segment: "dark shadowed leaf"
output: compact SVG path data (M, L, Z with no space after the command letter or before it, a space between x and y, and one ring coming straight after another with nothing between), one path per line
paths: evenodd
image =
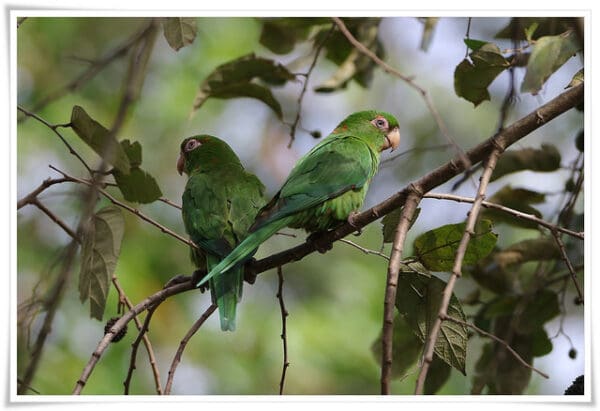
M165 38L172 49L173 48L176 52L183 47L192 43L196 37L197 29L197 22L196 18L180 17L169 17L164 19L163 24L163 30Z
M209 97L225 99L243 97L255 98L266 103L281 119L282 115L281 107L269 88L253 81L260 80L271 85L279 86L295 79L294 74L290 73L284 66L272 60L255 56L254 54L250 54L219 66L204 80L195 98L193 110L199 109Z
M584 131L582 128L576 136L575 145L578 151L583 152L584 152Z
M567 17L550 17L546 18L532 17L516 17L511 19L507 26L506 26L495 35L495 38L500 38L520 40L527 40L526 32L534 25L537 26L534 34L538 37L560 34L573 27L577 24L577 18Z
M383 239L384 243L389 243L394 241L395 232L398 225L399 221L403 208L401 207L388 214L383 217L382 221L382 225ZM415 212L411 221L409 229L411 228L417 219L420 213L421 209L417 208Z
M99 123L91 118L81 106L74 106L72 110L71 121L71 126L75 133L99 155L107 162L112 165L122 173L127 174L130 168L129 160L126 154L116 139L110 136L109 130L104 127Z
M482 102L491 98L487 89L494 79L503 71L511 65L502 55L498 46L492 43L488 43L483 45L478 45L477 49L469 54L469 59L465 58L456 68L454 74L454 87L457 95L471 102L476 106Z
M427 232L415 239L414 244L414 249L418 258L425 267L432 271L448 271L452 270L459 244L465 230L466 224L463 222L458 224L448 224ZM491 252L495 245L497 240L497 235L492 230L492 223L488 220L480 220L476 225L475 229L467 248L463 261L463 265L473 264L479 260L485 257Z
M413 332L407 323L403 316L397 316L394 320L394 325L392 347L393 347L392 378L397 378L405 376L412 365L416 363L417 359L421 353L423 348L423 343ZM379 336L371 346L371 350L377 363L381 365L382 353L382 336L380 332Z
M557 148L551 144L542 144L541 149L530 148L526 148L519 150L508 150L499 158L490 181L494 181L507 174L525 170L543 172L548 172L557 170L560 166L561 160L561 155Z
M131 167L129 174L123 174L117 170L113 170L113 175L117 184L119 189L127 201L143 203L150 203L161 197L162 193L156 181L151 175L139 168L142 161L142 148L138 141L132 143L128 140L122 140L121 144L129 159Z
M85 236L82 240L81 261L81 268L79 276L79 289L80 299L82 303L89 299L90 303L90 313L91 317L102 320L109 289L110 279L115 270L120 251L124 228L124 220L119 208L111 205L103 208L93 215L86 225Z
M545 201L545 195L534 191L520 188L513 188L509 185L502 188L487 200L492 203L499 204L521 212L533 215L541 218L542 214L535 208L530 205L540 203ZM486 218L491 220L496 224L501 222L520 227L534 229L539 226L533 221L518 218L508 213L492 208L486 208L480 214L481 218Z
M581 48L573 30L559 35L542 37L537 40L530 55L526 73L521 88L521 92L530 92L535 95L539 92L546 80L568 60L580 50Z
M412 330L421 342L425 341L438 315L443 293L446 283L435 276L428 278L418 275L401 273L398 280L398 289L396 299L396 306L400 314L403 315ZM467 342L468 337L467 330L463 325L448 321L443 321L434 349L435 354L446 363L465 374L465 365ZM466 321L465 316L460 303L456 297L452 294L447 313L451 317L461 320Z
M543 327L539 327L531 334L532 346L532 355L535 357L540 357L548 354L552 351L553 345L546 332Z
M429 369L427 375L424 385L424 394L429 395L435 394L444 384L450 376L451 372L451 367L443 361L438 358L439 357L434 357Z
M259 41L264 46L276 54L287 54L293 50L297 42L302 41L306 39L312 27L324 24L331 24L330 18L300 18L296 17L292 18L276 18L269 17L259 19L263 23Z
M554 291L547 289L541 289L533 296L524 296L526 303L525 308L519 316L519 319L517 327L522 334L527 334L535 332L538 329L544 324L560 314L559 297Z

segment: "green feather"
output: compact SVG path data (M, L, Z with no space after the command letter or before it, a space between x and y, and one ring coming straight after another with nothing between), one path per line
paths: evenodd
M189 177L182 198L182 216L187 233L200 250L192 250L192 259L197 267L211 270L245 238L256 214L264 203L263 197L264 187L257 177L245 171L238 158L228 145L215 137L203 135L187 138L181 145L181 151L184 158L183 169ZM222 330L235 330L236 305L241 300L243 281L243 266L237 265L216 278L210 280L212 301L218 305Z
M299 160L280 190L274 197L258 214L250 230L251 234L243 241L199 282L198 286L249 258L261 244L283 227L302 228L310 232L327 230L346 220L351 212L361 208L370 182L378 169L380 153L386 142L386 133L398 128L398 121L389 113L374 111L363 111L351 115L341 122L330 135ZM386 125L385 131L373 123L379 118L385 119Z

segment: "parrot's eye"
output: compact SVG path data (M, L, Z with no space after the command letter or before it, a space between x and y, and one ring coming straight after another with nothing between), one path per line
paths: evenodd
M189 141L188 141L185 146L185 151L188 152L190 152L202 144L197 140L193 139Z
M374 126L382 130L387 130L389 126L387 121L385 118L381 117L377 117L371 122Z

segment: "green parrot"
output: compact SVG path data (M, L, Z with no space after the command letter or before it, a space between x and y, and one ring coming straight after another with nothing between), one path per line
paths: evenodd
M332 133L298 161L280 190L269 203L261 209L249 230L250 234L228 255L209 271L197 284L198 287L213 278L217 278L231 268L251 257L260 245L283 227L302 228L309 232L313 233L327 230L345 221L352 223L354 215L362 205L370 182L378 169L381 151L389 148L394 149L399 145L400 139L398 121L389 113L377 111L362 111L350 115L335 128Z
M244 169L238 157L224 141L210 135L200 135L186 138L181 144L181 149L177 164L177 169L180 175L185 172L188 178L182 198L182 215L185 228L191 239L202 251L191 249L191 259L198 268L206 268L207 272L213 268L239 244L248 234L248 230L257 213L264 204L264 186L258 178ZM236 307L242 294L244 268L242 264L232 264L218 277L210 279L209 285L213 301L218 305L221 330L235 330Z

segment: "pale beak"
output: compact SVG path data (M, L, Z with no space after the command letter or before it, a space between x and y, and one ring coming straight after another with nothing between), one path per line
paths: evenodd
M177 171L181 176L184 170L185 159L182 153L180 153L180 154L177 161Z
M399 146L400 142L400 137L399 128L397 127L393 129L385 136L385 142L382 148L382 151L391 148L391 151L393 151Z

